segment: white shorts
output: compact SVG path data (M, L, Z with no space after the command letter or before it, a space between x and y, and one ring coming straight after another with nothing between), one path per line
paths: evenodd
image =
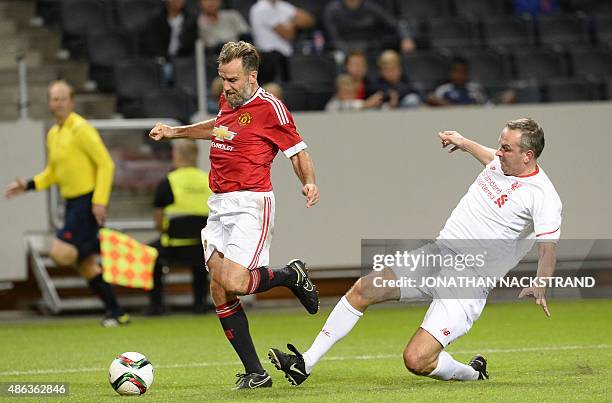
M269 264L269 251L274 225L275 200L273 192L262 192L239 191L219 194L214 194L209 198L208 203L210 210L206 227L200 232L206 261L210 258L215 249L227 258L251 270Z
M473 324L479 317L486 303L486 299L433 299L420 327L424 329L440 342L441 345L445 348L451 343L467 333L471 328Z
M485 298L450 298L453 294L453 290L443 289L432 287L413 287L403 286L400 290L400 301L432 300L420 327L427 331L445 347L467 333L483 311L488 293L488 289L474 289L472 293ZM453 253L449 250L440 249L440 244L430 243L412 252L416 255L420 253L428 254L445 253ZM397 279L408 276L405 267L391 267ZM440 268L430 268L432 273L441 273Z

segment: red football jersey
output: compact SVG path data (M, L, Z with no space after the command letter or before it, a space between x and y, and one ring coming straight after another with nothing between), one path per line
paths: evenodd
M216 193L223 193L244 190L262 192L272 191L270 175L271 164L279 149L289 158L307 147L297 131L291 114L281 101L260 87L251 98L238 108L232 108L222 93L219 103L219 110L213 131L214 137L211 142L210 156L211 168L209 179L211 190Z

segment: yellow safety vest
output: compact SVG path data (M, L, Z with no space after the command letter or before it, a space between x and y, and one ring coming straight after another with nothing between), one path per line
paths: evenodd
M167 233L171 219L183 216L208 216L209 210L207 202L212 193L209 186L208 174L197 167L183 167L175 170L168 174L168 179L173 196L174 202L164 208L164 218L163 227L164 231L161 237L161 244L165 247L191 246L201 243L200 238L171 238Z

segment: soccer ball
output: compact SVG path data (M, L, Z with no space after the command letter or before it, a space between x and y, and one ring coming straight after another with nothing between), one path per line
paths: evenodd
M142 395L149 389L153 382L154 377L152 365L145 356L137 352L126 352L116 357L111 363L109 370L109 381L113 389L121 395Z

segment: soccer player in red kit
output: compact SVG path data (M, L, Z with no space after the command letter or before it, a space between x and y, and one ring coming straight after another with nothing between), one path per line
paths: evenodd
M150 137L156 140L180 138L211 139L210 158L211 166L209 182L213 193L208 202L210 209L207 225L201 232L207 267L211 275L211 294L216 306L216 311L226 335L245 367L245 374L239 374L236 389L271 387L272 380L260 363L249 332L248 321L237 296L262 292L278 286L288 287L311 314L317 313L319 306L318 292L308 276L305 264L299 260L293 260L281 269L268 268L269 250L274 222L275 203L270 176L271 163L280 149L290 159L296 174L303 185L302 192L306 198L306 208L313 206L319 201L319 192L315 180L314 168L305 144L296 129L292 116L282 102L258 86L257 78L259 56L254 46L243 41L225 43L218 59L218 72L223 82L223 91L219 101L219 112L216 118L191 125L173 127L159 123L150 131Z

